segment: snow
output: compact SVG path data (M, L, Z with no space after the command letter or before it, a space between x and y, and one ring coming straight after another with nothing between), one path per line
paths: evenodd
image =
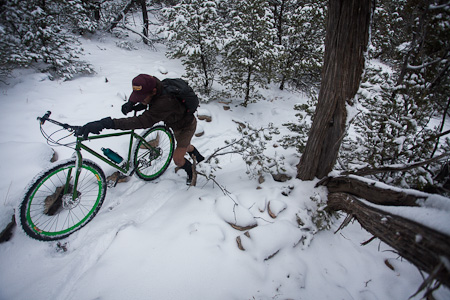
M238 155L220 156L220 168L215 173L216 179L227 192L200 177L196 187L185 187L185 174L174 172L174 164L155 182L144 182L135 177L108 190L104 204L97 216L84 228L60 242L41 242L31 239L16 227L12 240L0 245L0 299L163 299L217 299L407 299L418 289L423 279L415 267L399 257L385 244L374 241L363 247L361 243L372 237L355 222L335 234L344 217L334 221L330 230L316 232L311 215L327 193L321 188L313 188L317 181L303 182L295 179L298 153L278 147L267 151L284 155L288 174L294 178L282 184L265 175L265 183L260 184L246 175L246 165ZM87 60L95 66L97 74L87 77L80 77L68 82L50 81L43 75L24 70L16 70L14 79L5 84L1 83L0 154L1 195L0 222L3 229L20 203L24 190L33 177L51 164L49 160L53 153L41 135L36 118L50 110L54 119L76 125L110 116L114 118L123 117L119 109L131 91L131 80L139 73L153 74L161 78L181 77L185 71L179 61L166 59L164 46L156 45L156 52L137 44L137 50L129 51L116 47L113 39L106 36L83 41ZM275 88L263 92L269 101L261 101L244 108L232 102L227 112L219 102L201 103L201 111L211 116L212 122L198 121L205 134L192 142L206 157L233 138L238 138L235 120L244 121L256 127L265 126L270 122L281 129L281 136L288 133L282 124L296 120L294 104L307 101L303 95L289 91L280 91ZM439 223L434 225L449 228L448 223L440 223L433 217L437 212L448 213L450 205L447 198L437 197L423 206L430 210L426 219ZM106 141L88 143L93 148L108 147L122 155L127 150L127 139L117 138ZM73 150L59 146L56 151L60 160L71 157ZM450 291L442 286L434 295L436 299L450 299ZM228 223L243 225L259 225L247 232L235 230ZM112 168L96 160L108 176L113 172ZM46 122L45 127L49 133L59 128ZM267 207L269 203L277 218L269 216ZM244 250L238 248L236 238L241 239ZM62 131L54 136L64 137ZM299 226L298 217L304 224ZM420 294L412 299L420 299Z

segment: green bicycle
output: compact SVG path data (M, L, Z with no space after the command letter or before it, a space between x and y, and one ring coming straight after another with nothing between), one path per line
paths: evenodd
M67 144L60 144L61 139L54 141L52 135L47 135L43 129L43 125L47 121L60 126L70 134L65 137L73 135L78 126L64 124L49 118L51 113L49 110L43 117L39 117L41 132L48 142L73 148L75 152L73 158L60 162L38 174L27 189L19 209L20 223L26 234L35 239L45 241L63 239L84 226L95 217L103 203L107 188L107 182L103 170L94 162L88 159L83 159L80 150L84 150L116 169L122 174L128 176L135 175L144 181L151 181L162 175L169 166L174 150L174 140L173 135L169 128L163 125L158 125L146 130L140 135L134 132L134 130L108 134L90 136L87 140L92 140L129 135L130 141L126 160L119 159L106 153L107 158L85 145L83 137L77 137L75 142Z

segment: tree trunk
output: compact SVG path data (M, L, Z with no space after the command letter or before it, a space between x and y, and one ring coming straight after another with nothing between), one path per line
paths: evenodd
M252 70L253 69L251 65L249 65L247 71L247 78L245 84L245 98L243 106L246 107L247 107L248 103L250 99L251 82Z
M321 87L315 114L305 150L297 167L297 178L304 180L311 180L315 177L321 178L325 176L331 171L335 164L342 139L345 131L346 117L346 103L350 103L358 89L364 67L364 56L367 46L369 32L371 0L329 0L328 12L327 31L325 42L325 53Z
M147 45L148 43L148 37L149 25L149 21L146 3L146 0L140 0L141 10L142 10L143 22L143 34L147 39L143 38L143 42Z
M353 196L345 193L330 193L328 196L328 209L335 210L343 210L358 221L366 230L393 248L403 257L420 269L430 274L429 283L433 278L450 288L450 273L446 266L450 258L450 237L413 221L383 211L363 203Z

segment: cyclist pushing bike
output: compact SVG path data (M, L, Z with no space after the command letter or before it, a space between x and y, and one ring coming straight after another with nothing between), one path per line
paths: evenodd
M191 140L196 130L197 122L194 112L198 103L198 99L193 91L181 79L168 79L161 81L156 77L145 74L141 74L132 79L132 86L133 90L130 96L129 101L122 106L121 110L125 115L134 110L145 110L141 115L132 117L115 119L109 117L88 123L76 130L75 134L86 139L88 138L89 133L99 134L102 129L118 129L123 130L151 128L155 124L162 121L173 130L175 138L177 142L172 159L177 166L186 171L187 175L186 185L191 184L193 174L191 161L185 159L185 154L193 155L198 163L205 159L192 144L191 146Z
M122 106L122 111L125 115L131 111L146 110L141 115L128 118L113 119L109 117L88 123L81 127L59 122L50 118L51 112L47 111L42 117L38 117L41 132L50 145L65 146L76 150L71 158L53 164L35 176L26 189L18 211L21 226L27 235L38 240L49 241L65 238L83 227L95 217L103 203L109 183L105 178L105 174L98 164L89 159L83 158L82 153L86 152L114 168L121 174L128 176L135 175L142 180L153 181L164 173L173 159L177 166L184 169L188 175L187 184L191 184L193 172L191 163L183 157L188 153L199 162L205 159L190 143L195 131L197 122L194 113L198 106L198 99L194 92L183 79L165 79L161 81L151 75L141 74L133 79L133 91L128 102ZM125 159L110 149L102 148L103 155L86 145L85 140L99 140L128 135L130 142ZM45 131L43 126L47 121L63 128L49 134ZM70 132L67 136L55 140L52 135L62 130ZM122 129L120 133L99 134L102 129ZM61 142L65 139L71 137L74 132L77 136L75 142ZM137 134L134 129L147 129ZM154 125L162 120L166 125ZM173 133L178 144L175 149ZM119 181L119 175L113 186ZM90 132L96 135L89 136Z

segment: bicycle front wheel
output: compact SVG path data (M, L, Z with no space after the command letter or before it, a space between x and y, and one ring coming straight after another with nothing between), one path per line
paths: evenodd
M103 203L106 193L106 181L104 173L98 165L89 160L83 160L76 189L76 198L73 197L74 190L73 188L76 169L76 163L75 159L71 159L62 162L43 172L35 178L26 192L20 207L20 222L22 227L27 235L38 240L48 241L62 239L85 226L97 213Z
M174 138L172 132L166 126L158 125L144 132L142 136L145 140L147 144L140 140L135 144L133 165L136 166L135 173L141 179L148 181L154 180L163 174L170 164L173 155L174 147Z

